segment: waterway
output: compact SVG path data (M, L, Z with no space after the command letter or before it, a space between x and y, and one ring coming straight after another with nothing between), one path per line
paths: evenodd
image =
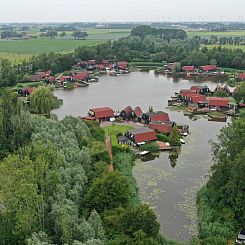
M219 130L224 127L227 123L217 122L210 122L205 117L195 118L190 118L183 115L183 112L174 111L167 107L167 102L169 98L181 89L188 89L193 85L206 85L212 88L217 85L210 81L200 82L181 79L177 80L161 75L155 75L153 71L149 72L133 72L129 74L116 77L106 76L101 77L98 83L94 83L87 87L67 91L65 90L56 90L55 94L58 98L63 99L63 107L53 111L60 120L67 115L80 116L87 114L89 108L109 106L116 110L120 110L129 105L133 107L139 106L146 112L151 105L154 110L162 110L169 113L170 119L179 123L189 125L191 134L185 138L186 144L182 146L181 151L178 156L172 156L167 152L161 153L159 157L143 162L137 162L133 171L139 187L139 191L142 201L151 205L156 211L161 227L163 234L168 238L183 241L189 241L193 235L197 235L197 215L195 201L197 191L207 181L212 160L211 147L210 141L215 141Z

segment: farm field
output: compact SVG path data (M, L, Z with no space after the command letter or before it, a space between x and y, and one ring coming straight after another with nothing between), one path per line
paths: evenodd
M46 53L51 52L60 52L65 53L73 51L76 48L80 46L88 46L93 45L100 44L108 40L112 40L121 38L130 35L130 29L83 29L89 34L88 39L84 40L74 40L71 36L72 32L66 32L67 36L64 39L57 37L54 39L42 38L38 39L26 40L0 40L0 58L4 58L8 59L12 62L15 63L31 57L36 54ZM40 35L39 30L35 29L28 32L30 34ZM61 32L57 33L60 34Z
M67 52L72 51L76 48L80 46L87 46L99 44L105 42L104 40L75 40L55 39L34 39L30 40L0 40L0 58L6 58L13 62L17 62L22 60L27 59L36 54L40 54L46 52Z
M211 49L211 48L218 47L226 48L231 49L240 49L244 51L245 51L245 46L241 45L207 45L207 47Z
M216 32L200 31L187 31L188 36L191 37L195 36L208 37L212 36L212 35L220 37L230 37L241 36L245 36L245 30L243 31L239 31L223 32Z

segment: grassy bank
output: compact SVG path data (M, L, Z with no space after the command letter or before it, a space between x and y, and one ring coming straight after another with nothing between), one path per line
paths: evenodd
M189 37L199 36L204 37L211 37L212 35L220 37L233 37L240 36L238 37L245 36L245 31L236 31L222 32L218 32L202 31L188 31L187 33Z

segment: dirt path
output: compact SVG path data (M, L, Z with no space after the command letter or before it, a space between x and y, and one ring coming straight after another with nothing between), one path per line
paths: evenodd
M112 148L111 139L108 137L107 136L105 142L106 146L110 159L109 172L113 172L113 159Z

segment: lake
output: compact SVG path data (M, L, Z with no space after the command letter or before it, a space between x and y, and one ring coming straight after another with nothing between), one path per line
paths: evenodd
M94 83L87 87L70 90L56 90L55 94L58 98L63 99L63 107L53 111L60 120L67 115L80 116L87 114L89 108L109 106L116 110L121 110L129 105L133 107L139 106L146 112L151 105L154 110L162 110L169 113L171 120L183 124L189 124L191 134L185 138L186 144L182 146L180 154L175 155L165 152L161 153L159 157L143 162L137 162L133 172L139 187L140 196L143 202L150 204L156 211L161 227L162 232L167 238L183 241L189 241L192 236L197 234L197 215L195 201L196 194L198 190L207 180L211 163L211 147L210 140L215 140L220 129L226 125L226 123L216 122L211 122L203 117L191 119L183 115L183 112L178 112L167 108L167 102L169 98L181 89L188 89L193 85L206 85L212 89L217 85L210 81L206 82L197 82L183 79L175 80L162 75L155 75L153 71L148 72L133 72L129 74L116 77L104 76L100 78L98 83Z

